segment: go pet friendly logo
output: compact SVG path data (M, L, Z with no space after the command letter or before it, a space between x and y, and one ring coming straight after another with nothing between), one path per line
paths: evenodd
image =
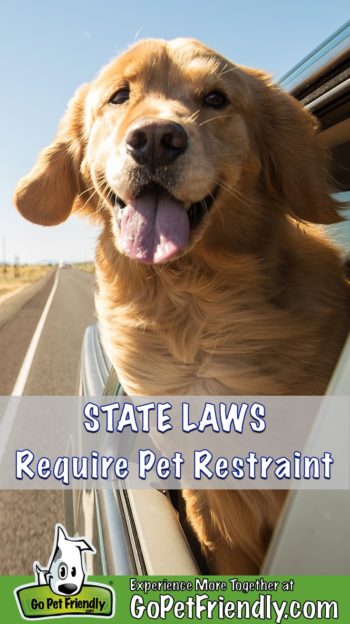
M29 620L59 617L84 616L107 618L113 617L115 598L114 591L107 585L86 583L86 572L84 552L88 551L95 554L95 548L83 537L73 538L69 537L65 529L61 524L56 524L55 539L50 559L46 568L41 567L37 561L33 566L36 583L20 587L15 590L15 595L22 618Z

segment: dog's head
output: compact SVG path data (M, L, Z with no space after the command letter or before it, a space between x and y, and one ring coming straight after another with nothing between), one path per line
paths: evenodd
M324 154L318 142L312 117L292 98L275 86L265 74L235 65L195 40L177 39L170 42L155 40L141 41L103 69L95 81L80 88L69 105L53 144L42 152L32 172L18 184L15 201L20 212L31 221L46 225L57 224L66 219L72 210L87 210L99 219L111 221L116 247L121 253L144 263L161 263L188 252L217 221L223 229L234 228L236 203L241 199L263 197L271 199L271 211L278 206L296 218L319 223L330 223L339 220L335 203L329 195Z
M53 592L60 595L74 595L79 593L86 577L86 571L83 556L83 551L89 551L95 554L95 549L84 539L73 539L68 536L63 526L58 524L56 527L55 541L50 562L47 570L42 569L36 561L34 564L34 570L40 584L49 584Z

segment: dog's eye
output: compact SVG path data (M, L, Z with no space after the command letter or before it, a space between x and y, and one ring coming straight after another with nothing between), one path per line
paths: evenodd
M58 570L58 574L59 578L63 580L67 577L68 573L68 568L66 564L62 563L61 563Z
M75 577L76 575L76 567L73 566L71 572L72 577Z
M115 93L113 95L110 99L109 102L112 104L122 104L128 100L129 100L130 95L130 91L128 88L124 88L119 90Z
M219 108L225 105L227 102L226 96L221 92L217 91L213 91L205 95L203 101L204 105L207 106L214 108Z

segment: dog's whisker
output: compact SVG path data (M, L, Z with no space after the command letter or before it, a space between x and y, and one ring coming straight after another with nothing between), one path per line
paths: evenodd
M205 120L198 125L198 127L201 127L206 124L210 122L214 121L218 119L230 118L232 116L230 115L218 115L206 120Z
M96 185L97 189L96 192L98 192L99 196L99 200L97 206L97 208L98 212L102 212L102 211L105 206L105 202L109 200L109 198L113 198L113 192L110 188L108 183L105 179L104 176L101 176L101 180L96 180Z
M216 180L216 184L224 190L229 194L236 199L238 199L247 205L251 204L253 199L241 191L237 189L230 186L221 180Z
M79 198L83 196L85 194L94 189L95 189L95 187L93 184L92 186L88 188L81 192L78 196Z
M205 213L206 214L210 213L209 212L207 204L205 200L206 199L202 199L200 203L201 203L202 206Z
M189 122L195 122L197 118L200 113L200 109L198 109L193 113L192 114L188 119Z
M97 192L96 188L94 191L88 198L85 202L81 209L83 211L88 204L93 198L97 193Z
M83 207L84 208L91 200L95 194L96 192L97 194L96 184L93 184L93 185L81 192L78 196L78 198L80 198L87 193L93 190L95 191L89 196L89 197L86 201ZM99 177L104 177L102 172L101 174L97 175L96 179L98 183Z
M221 77L227 74L228 73L232 72L239 71L240 68L236 66L227 68L227 64L226 64L223 69L219 74L219 77Z

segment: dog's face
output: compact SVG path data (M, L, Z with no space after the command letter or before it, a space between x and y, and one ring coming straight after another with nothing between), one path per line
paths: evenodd
M51 558L47 569L43 569L36 561L34 564L34 571L37 577L39 585L48 584L54 593L61 595L74 595L79 593L86 577L86 574L83 551L89 551L95 554L95 549L85 539L75 538L73 539L68 536L63 526L58 524L56 527L55 541Z
M137 261L151 264L161 263L187 253L203 236L206 231L220 222L223 228L235 229L235 200L240 197L270 196L294 216L325 223L337 221L337 216L323 176L323 156L315 139L312 119L296 102L273 85L263 73L236 66L197 41L186 39L177 39L170 42L151 40L138 43L105 68L91 85L84 85L77 93L63 119L56 141L42 153L32 173L20 182L16 198L18 209L30 220L45 224L57 223L65 219L72 209L87 208L98 217L112 223L114 243L119 252Z
M75 595L79 592L85 579L86 575L83 563L83 550L80 545L69 539L61 531L58 535L58 542L55 555L50 565L48 577L48 582L53 592L62 595ZM83 548L89 549L88 544L83 544Z
M236 68L199 43L180 39L169 43L154 41L141 43L123 55L103 71L87 98L86 134L89 138L82 167L103 198L103 203L109 206L114 222L115 242L120 251L134 259L149 263L162 262L189 249L200 236L207 224L210 213L225 181L234 187L249 152L249 133L241 111L249 107L249 91L245 86L243 77L232 80L232 73ZM230 144L230 159L226 157Z

